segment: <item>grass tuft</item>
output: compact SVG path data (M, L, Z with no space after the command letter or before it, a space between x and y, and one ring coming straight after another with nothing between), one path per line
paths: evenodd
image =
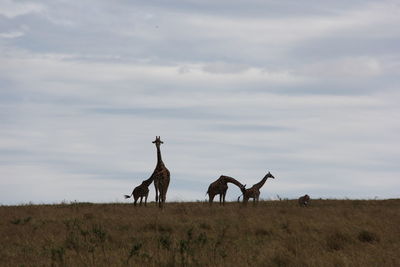
M361 230L358 235L358 239L359 241L368 243L379 242L379 240L380 240L378 235L372 232L365 230Z

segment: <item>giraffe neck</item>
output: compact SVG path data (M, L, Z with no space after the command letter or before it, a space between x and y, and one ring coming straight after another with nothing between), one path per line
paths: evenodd
M235 179L231 177L225 176L223 176L224 178L225 183L230 183L234 184L240 188L244 187L243 186L240 182Z
M254 185L253 184L253 188L260 189L265 183L267 179L267 177L264 177L260 182Z
M146 180L145 179L142 183L147 186L148 186L153 182L154 178L152 175L151 177Z
M157 148L157 166L161 164L163 164L161 153L160 147L158 145Z

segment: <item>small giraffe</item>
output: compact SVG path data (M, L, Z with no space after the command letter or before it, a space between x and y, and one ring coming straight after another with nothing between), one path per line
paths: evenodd
M260 189L265 183L268 178L275 178L269 171L262 180L258 183L254 184L251 188L242 190L243 196L243 203L246 204L250 198L253 198L253 203L256 204L259 200L260 193ZM240 195L238 199L239 201L240 197Z
M210 195L209 196L209 202L211 206L215 195L220 195L220 204L224 205L225 203L225 198L228 187L227 183L232 183L239 187L241 190L245 189L245 185L242 184L234 178L222 175L217 179L217 180L210 184L210 185L206 194Z
M162 208L165 203L166 197L166 195L168 188L170 180L170 173L169 171L164 164L162 160L160 146L160 145L164 143L161 141L160 136L156 136L156 140L152 142L156 145L157 151L157 164L153 173L151 176L154 180L154 184L156 193L155 199L156 203L158 202L159 207Z
M138 200L140 197L140 202L139 204L141 207L143 198L145 198L144 206L145 204L145 207L147 203L147 199L149 192L149 188L148 190L149 185L153 182L153 177L148 178L150 179L145 180L138 186L134 188L131 195L125 195L125 198L130 198L132 195L134 199L134 205L136 206Z
M298 202L301 207L307 207L309 203L310 199L310 198L307 194L303 196L298 199Z

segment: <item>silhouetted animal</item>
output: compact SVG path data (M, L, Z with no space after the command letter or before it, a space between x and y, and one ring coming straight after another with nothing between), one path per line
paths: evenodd
M268 178L275 178L269 171L260 182L253 185L251 188L242 190L243 199L243 203L246 204L250 198L253 198L253 202L254 204L259 201L260 191L260 189L265 183ZM239 202L241 196L239 196L238 199Z
M228 176L221 175L217 180L210 184L207 193L205 193L209 195L209 202L211 206L215 195L220 195L220 204L224 205L225 203L225 198L228 187L227 183L232 183L239 187L241 190L245 188L245 185L242 185L240 182L233 178Z
M144 202L145 207L147 203L147 199L149 192L149 188L148 190L149 185L153 182L153 177L151 177L148 179L143 181L139 186L135 187L131 194L131 195L125 195L125 198L129 198L132 196L133 196L134 200L134 205L136 206L138 200L140 197L140 201L139 205L142 205L142 201L144 197L145 199L145 204Z
M303 196L298 199L298 202L301 207L307 207L309 204L310 198L307 194Z
M158 135L155 141L151 142L156 145L157 151L157 164L153 173L151 177L154 179L154 183L156 194L155 198L156 202L158 202L160 208L162 208L166 200L166 196L170 180L170 173L169 171L164 164L161 157L160 145L163 144L163 143Z

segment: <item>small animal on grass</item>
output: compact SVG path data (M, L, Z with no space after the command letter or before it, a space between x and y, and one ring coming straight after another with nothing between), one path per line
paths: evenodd
M298 202L301 207L307 207L309 204L310 198L307 194L303 196L298 199Z
M134 202L135 207L139 198L140 198L140 202L139 205L142 205L143 197L145 200L144 204L146 207L147 202L147 198L149 193L149 186L153 181L154 180L153 176L148 179L143 181L139 186L135 187L131 194L131 195L125 195L125 197L126 199L131 197L132 196L133 196Z

